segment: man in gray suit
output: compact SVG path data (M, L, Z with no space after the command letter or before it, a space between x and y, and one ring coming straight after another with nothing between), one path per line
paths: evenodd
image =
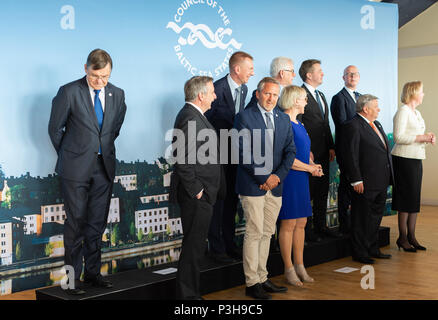
M79 280L82 272L82 258L85 262L84 281L94 286L107 288L112 287L111 283L103 279L100 273L101 261L101 238L106 226L115 172L115 149L114 142L118 135L124 119L126 111L124 91L108 82L112 69L112 59L108 53L100 49L95 49L89 54L85 68L86 76L61 87L52 102L52 107L48 130L53 145L58 155L58 159L55 171L59 174L67 219L64 224L65 265L72 266L74 270L75 285L73 289L67 289L68 293L77 295L85 293Z

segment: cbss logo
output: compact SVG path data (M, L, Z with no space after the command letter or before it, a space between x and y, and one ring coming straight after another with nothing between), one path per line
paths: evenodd
M168 22L166 29L170 29L179 35L177 43L174 47L175 52L178 59L185 70L194 76L197 75L213 77L213 75L218 76L227 69L229 59L235 50L239 50L243 45L231 37L233 31L229 27L230 21L225 10L217 1L211 0L185 0L176 11L173 21ZM185 54L185 49L195 45L198 41L207 49L213 50L218 49L225 51L225 55L221 62L215 67L211 69L202 70L191 62L191 60ZM183 23L183 17L185 13L192 9L197 11L197 19L207 20L211 26L215 21L208 21L208 14L214 12L214 16L219 17L219 25L214 33L208 25L200 23L198 24L188 21ZM210 57L207 55L203 54L203 56Z

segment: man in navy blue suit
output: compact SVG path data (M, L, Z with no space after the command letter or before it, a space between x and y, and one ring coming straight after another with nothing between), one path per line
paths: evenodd
M67 219L64 224L65 265L74 267L75 288L66 289L67 293L75 295L84 294L83 285L80 279L84 263L84 282L96 287L111 288L112 284L101 275L101 257L102 235L106 227L115 173L116 158L115 141L118 136L125 117L126 108L124 91L109 82L113 64L110 55L102 49L95 49L89 55L84 67L86 75L82 78L62 86L53 100L48 130L51 141L58 155L56 171L59 175Z
M338 188L338 203L339 231L342 233L349 233L350 229L351 220L349 212L349 208L351 204L351 188L345 176L345 167L344 163L345 151L341 149L343 145L342 140L346 137L342 130L343 125L350 120L356 115L356 103L357 99L360 95L356 90L360 77L358 67L350 65L345 68L343 76L345 87L332 98L330 109L335 126L335 143L336 159L338 163L340 171L340 182Z
M236 190L240 197L246 221L246 226L243 249L243 263L246 285L246 295L258 299L272 299L268 292L285 292L288 288L276 286L267 278L268 272L266 267L270 245L270 240L275 231L276 222L282 202L282 195L283 181L286 177L294 161L296 152L289 117L279 110L276 106L280 90L278 81L267 76L258 83L256 95L259 102L256 107L248 108L236 115L235 126L240 135L239 144L239 164L237 169Z
M239 51L234 53L230 58L229 63L230 74L216 81L214 84L215 91L217 98L212 104L210 109L205 114L207 118L218 132L222 129L228 130L232 128L237 113L243 110L248 89L246 85L250 77L254 75L253 60L252 56L244 52ZM238 201L238 197L235 191L235 184L237 165L231 163L231 153L229 148L228 157L228 162L223 166L225 173L227 188L227 194L225 200L218 200L214 207L213 215L210 226L208 239L209 245L209 253L212 258L219 262L225 263L234 261L234 258L241 259L242 254L240 249L236 245L234 241L235 233L235 218L237 210Z

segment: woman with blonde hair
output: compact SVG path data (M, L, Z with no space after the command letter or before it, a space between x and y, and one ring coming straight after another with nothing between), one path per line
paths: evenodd
M420 210L421 188L423 170L422 169L422 159L425 159L425 146L430 143L434 145L436 141L435 133L430 132L425 134L425 123L417 107L422 103L424 95L423 90L423 85L421 81L408 82L404 85L401 97L402 106L397 111L393 119L393 133L395 145L391 152L392 156L395 180L393 191L392 209L398 211L398 216L399 236L396 243L399 249L409 252L416 252L416 250L426 250L426 248L418 243L415 234L415 230L417 215Z
M304 109L307 103L307 96L306 92L303 88L291 85L284 88L281 93L279 104L285 113L290 117L291 123L291 130L293 130L296 149L296 157L287 177L284 181L284 185L282 199L282 206L278 218L280 222L279 241L281 254L284 264L285 272L285 276L288 283L297 286L302 286L304 282L311 282L315 281L306 272L303 261L303 256L305 233L305 227L308 217L312 215L309 188L309 173L319 177L323 175L321 165L314 164L310 157L310 139L302 123L297 120L297 115L304 113ZM292 248L293 252L294 263L292 263Z

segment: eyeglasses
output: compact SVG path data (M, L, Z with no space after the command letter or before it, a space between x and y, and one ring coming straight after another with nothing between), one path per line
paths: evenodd
M344 76L349 77L359 77L360 75L360 73L358 72L354 73L345 73Z
M283 69L283 71L287 71L293 73L295 73L294 69L290 70L286 69Z
M110 77L110 75L101 76L92 74L88 74L89 78L93 80L97 80L99 79L103 81L108 81L108 80Z

